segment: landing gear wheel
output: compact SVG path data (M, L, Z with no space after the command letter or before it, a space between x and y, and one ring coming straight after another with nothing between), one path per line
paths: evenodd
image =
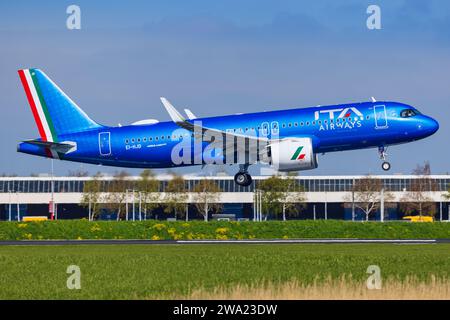
M243 172L239 172L235 175L234 179L235 183L241 186L245 186L244 187L248 186L252 183L252 179L250 175L247 173Z
M390 163L385 161L385 162L382 163L382 168L385 172L386 171L390 170L391 166L391 165Z

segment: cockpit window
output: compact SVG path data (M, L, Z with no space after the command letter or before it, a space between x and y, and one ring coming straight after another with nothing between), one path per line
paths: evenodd
M420 112L416 110L412 109L406 109L401 111L400 116L404 118L410 117L420 114Z

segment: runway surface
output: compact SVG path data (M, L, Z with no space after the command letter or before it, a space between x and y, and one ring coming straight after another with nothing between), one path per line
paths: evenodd
M7 241L0 241L0 246L30 246L75 245L169 245L212 244L210 245L219 244L360 244L375 243L398 244L427 244L450 243L450 239L284 239L262 240L148 240L132 239L128 240L122 239L116 240L110 239L112 240L29 240Z

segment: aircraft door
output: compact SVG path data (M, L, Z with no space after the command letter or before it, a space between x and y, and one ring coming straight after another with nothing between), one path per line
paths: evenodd
M385 105L376 105L375 107L374 105L375 124L375 129L383 129L388 128L387 116L386 109Z
M110 133L111 132L102 132L100 133L99 134L99 151L101 156L106 156L111 155Z

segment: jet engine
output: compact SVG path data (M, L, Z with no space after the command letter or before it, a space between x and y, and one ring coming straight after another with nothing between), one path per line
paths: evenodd
M317 156L314 152L311 138L287 138L277 141L272 141L268 147L268 153L271 159L271 165L279 171L292 171L307 170L317 168L318 165Z

